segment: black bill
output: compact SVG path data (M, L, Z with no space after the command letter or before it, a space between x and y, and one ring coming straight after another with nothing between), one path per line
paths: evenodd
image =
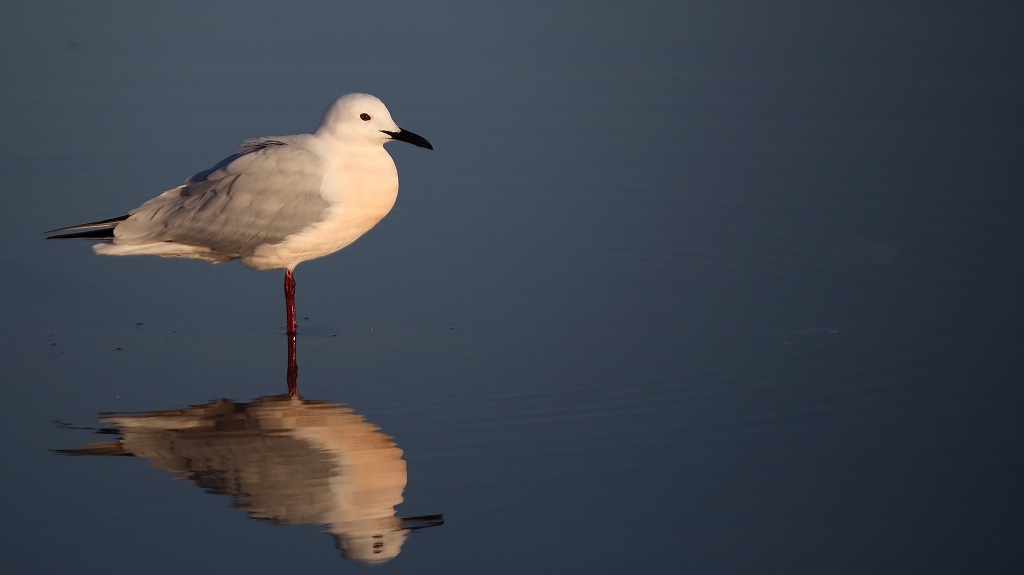
M402 141L421 147L433 150L432 145L424 138L416 134L400 128L398 132L384 130L380 130L384 133L389 135L392 139Z

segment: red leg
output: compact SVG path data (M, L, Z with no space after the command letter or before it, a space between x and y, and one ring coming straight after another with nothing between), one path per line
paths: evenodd
M287 323L287 334L295 334L297 330L295 306L294 296L295 292L295 283L292 270L286 269L284 284L285 297L286 301Z

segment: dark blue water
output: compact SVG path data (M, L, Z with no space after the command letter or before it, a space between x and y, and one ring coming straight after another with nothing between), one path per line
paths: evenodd
M542 8L436 4L282 6L261 3L6 7L0 20L5 218L0 244L6 417L1 418L4 558L11 573L360 571L361 555L338 541L356 541L389 572L1020 573L1022 535L1024 313L1020 183L1023 19L1016 4L841 4L575 5ZM94 256L86 243L43 242L44 230L120 214L229 154L244 138L309 131L334 96L364 90L383 98L399 124L430 139L435 151L390 144L403 181L397 208L375 229L343 252L298 266L297 397L290 399L280 273L184 261Z

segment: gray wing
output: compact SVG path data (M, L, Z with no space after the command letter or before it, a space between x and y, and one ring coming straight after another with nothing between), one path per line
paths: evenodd
M131 211L128 218L115 229L115 244L144 244L167 242L206 247L230 258L250 253L257 245L278 243L287 237L323 220L330 205L320 192L325 166L321 157L301 145L301 138L262 139L246 142L238 153L223 160L212 168L194 175L183 185L166 192Z

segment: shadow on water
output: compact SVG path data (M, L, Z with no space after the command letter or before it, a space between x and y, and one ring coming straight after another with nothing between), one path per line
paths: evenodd
M351 408L321 400L304 400L298 395L295 337L288 337L288 394L261 397L248 403L221 399L183 409L170 409L145 412L101 414L99 434L119 434L118 440L92 443L73 449L54 450L61 454L79 456L133 456L145 459L154 467L182 475L209 493L232 496L236 507L246 511L251 518L269 521L278 525L323 524L344 557L361 564L383 564L398 555L409 532L444 524L443 516L396 517L395 507L402 502L408 474L402 452L390 437Z

